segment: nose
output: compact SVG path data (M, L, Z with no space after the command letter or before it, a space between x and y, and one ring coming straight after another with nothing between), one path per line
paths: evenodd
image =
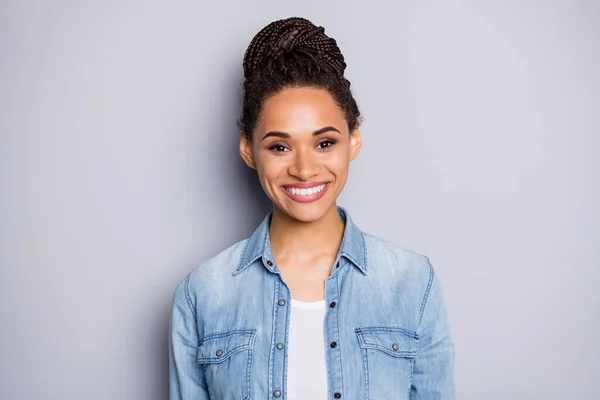
M316 176L320 173L321 167L311 149L297 149L296 153L293 160L288 169L288 173L293 176L294 176L303 181L309 181L312 177Z

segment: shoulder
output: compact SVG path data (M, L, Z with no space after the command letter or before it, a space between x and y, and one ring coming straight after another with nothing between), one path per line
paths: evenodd
M223 285L227 285L231 278L247 245L249 239L245 239L235 243L223 250L201 262L182 279L177 286L175 293L176 297L178 294L190 297L193 293Z
M429 258L425 255L415 251L405 248L398 244L366 232L362 232L365 246L368 273L373 274L384 279L390 279L402 287L411 289L415 294L419 293L426 296L429 289L434 278L435 272Z
M425 255L413 250L404 247L398 244L366 232L362 232L369 265L373 262L383 263L381 262L391 263L397 271L406 269L411 270L429 275L433 270L429 258Z

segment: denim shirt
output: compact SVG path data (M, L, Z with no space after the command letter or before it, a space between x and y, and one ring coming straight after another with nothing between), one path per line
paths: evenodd
M338 205L338 212L345 224L342 243L330 275L325 282L325 297L327 308L324 320L324 335L326 353L313 355L326 358L328 398L353 400L422 399L454 399L453 346L439 281L427 257L401 248L389 242L361 231L352 221L347 211ZM268 231L272 214L269 213L250 238L237 243L204 262L186 276L175 290L170 327L170 400L207 400L286 399L287 349L291 298L289 289L283 280L271 251Z

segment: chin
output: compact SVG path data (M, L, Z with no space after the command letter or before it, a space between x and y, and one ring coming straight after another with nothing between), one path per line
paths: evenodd
M335 204L310 204L312 203L305 204L297 203L292 205L288 204L282 207L277 206L282 212L286 214L290 217L298 221L303 222L314 222L319 220L324 217L333 205L335 208Z

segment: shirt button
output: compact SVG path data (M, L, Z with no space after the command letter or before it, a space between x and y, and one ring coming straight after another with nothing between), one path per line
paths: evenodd
M393 350L397 350L396 351L399 349L399 345L395 343L392 345Z
M270 267L271 266L273 265L272 261L268 260L267 263Z
M337 345L338 344L334 341L335 342L331 342L330 346L331 348L335 348Z
M330 308L334 308L336 306L336 302L331 302L330 304Z
M281 392L279 390L275 390L273 393L273 395L275 398L279 398L281 396Z
M340 264L341 263L337 262L336 267L337 268L339 268Z
M338 399L341 398L341 394L340 392L336 392L335 394L334 392L334 398Z
M277 346L276 344L277 349L281 349L279 350L283 349L284 346L283 343L277 343Z
M278 302L278 303L280 306L284 306L286 303L287 302L283 299L280 299Z
M216 351L216 355L219 356L221 356L223 353L223 351L219 349L219 350Z

